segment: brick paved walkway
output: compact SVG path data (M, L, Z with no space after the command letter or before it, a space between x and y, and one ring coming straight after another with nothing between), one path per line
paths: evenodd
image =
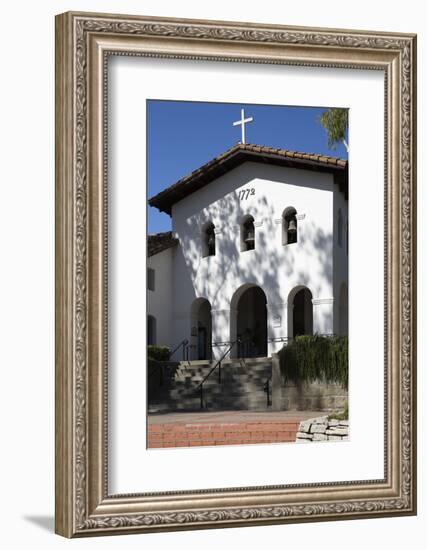
M159 448L226 445L266 443L294 442L299 423L303 420L321 415L319 412L307 411L262 412L250 411L226 411L224 412L169 413L163 414L149 414L148 419L148 448Z

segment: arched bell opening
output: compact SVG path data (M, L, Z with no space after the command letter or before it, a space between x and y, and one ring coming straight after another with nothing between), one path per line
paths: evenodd
M296 243L298 239L297 212L295 207L289 207L284 210L282 217L282 244L285 245Z
M249 215L243 218L241 225L241 252L253 250L255 249L255 231L254 218Z
M202 251L203 257L215 256L216 252L216 244L215 227L212 222L208 222L202 229Z

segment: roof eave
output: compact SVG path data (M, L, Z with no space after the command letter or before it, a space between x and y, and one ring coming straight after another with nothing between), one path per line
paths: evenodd
M227 152L206 164L180 180L167 189L149 199L149 205L157 208L161 211L171 215L173 205L197 190L202 188L213 180L245 162L250 161L292 167L296 167L314 171L341 174L346 178L348 174L348 162L343 160L319 155L313 155L288 151L284 155L272 148L263 149L259 146L253 146L250 150L241 145L234 147Z

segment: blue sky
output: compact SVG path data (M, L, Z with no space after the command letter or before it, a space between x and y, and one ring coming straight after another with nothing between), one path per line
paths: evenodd
M239 142L241 138L240 126L234 127L232 123L240 118L241 108L245 108L245 117L252 116L254 121L246 125L246 142L254 144L341 157L347 159L347 153L343 145L337 145L336 150L329 150L327 143L327 135L317 119L326 108L310 107L294 107L246 104L235 104L149 100L147 104L148 136L148 194L149 198L171 185L179 179ZM171 230L170 217L154 208L148 207L148 233L154 233Z

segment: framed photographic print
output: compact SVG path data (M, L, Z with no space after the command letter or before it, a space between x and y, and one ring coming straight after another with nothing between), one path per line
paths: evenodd
M308 28L67 12L56 18L56 316L56 532L67 537L416 514L415 334L415 180L416 36L408 34Z
M165 448L341 440L349 438L348 401L348 109L247 104L241 108L232 103L147 100L147 183L149 192L147 270L147 326L148 363L147 376L147 448ZM344 159L324 155L329 143L324 127L329 119L341 124L345 135L339 143ZM273 146L284 142L304 151L324 151L320 154L308 154ZM163 184L185 170L189 173L171 185ZM203 164L212 150L221 153ZM166 149L171 162L163 162ZM245 108L254 116L245 117Z

